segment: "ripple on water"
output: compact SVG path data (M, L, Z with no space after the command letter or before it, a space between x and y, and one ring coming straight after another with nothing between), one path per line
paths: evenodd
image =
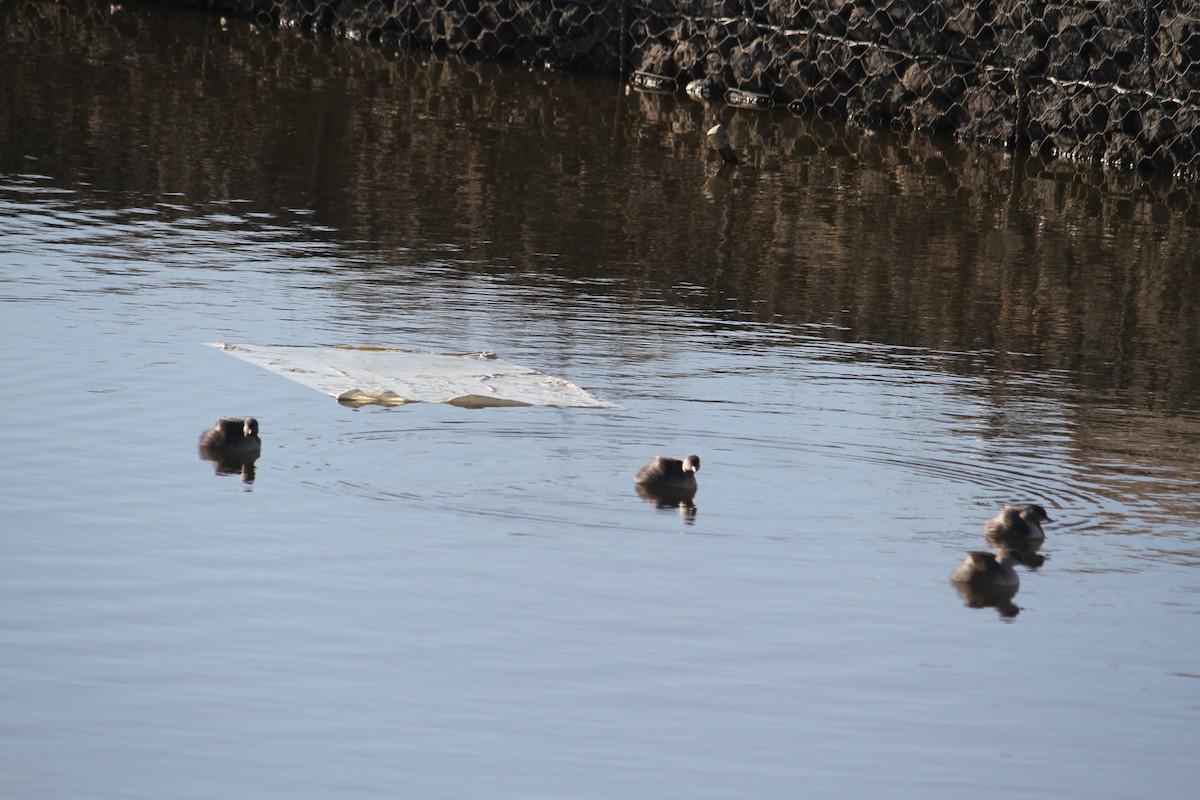
M180 315L218 295L224 309L258 320L265 309L313 334L312 320L330 318L334 326L352 325L362 340L434 349L482 345L562 375L629 408L605 414L509 411L461 417L423 411L407 415L418 427L404 432L393 422L347 433L339 444L365 464L346 470L347 452L324 452L322 442L295 442L305 486L421 507L563 525L641 526L612 512L633 494L628 475L654 452L712 451L697 502L711 511L717 498L735 519L737 498L722 498L723 484L762 485L788 502L812 502L801 479L816 464L847 476L839 501L855 503L854 475L865 465L966 499L963 516L981 525L1004 502L1039 502L1052 510L1054 536L1150 534L1185 544L1159 547L1148 557L1184 563L1196 556L1188 532L1197 488L1184 442L1200 441L1197 420L1136 412L1113 403L1083 406L1065 374L981 369L989 355L832 340L843 332L835 327L772 325L740 319L726 320L627 294L619 280L583 282L606 290L580 292L580 281L427 243L399 254L349 251L322 239L302 210L262 214L243 203L188 206L178 198L151 206L142 199L123 210L72 191L47 192L32 178L12 181L0 207L8 250L54 263L54 269L10 269L11 300L30 300L40 285L60 299L66 294L139 295L138 313L150 320L154 305ZM744 529L757 531L761 520L747 512ZM569 447L589 453L589 461L566 451ZM397 451L413 462L396 467Z
M948 397L934 374L914 381L911 365L887 370L871 364L868 379L859 381L839 363L833 374L808 383L805 392L787 391L796 367L785 350L750 356L743 370L702 367L623 375L620 385L600 388L628 407L604 414L524 411L517 422L512 410L470 412L462 417L439 410L437 424L429 424L429 412L413 407L380 412L420 420L411 430L391 423L346 434L342 446L379 466L311 483L322 490L398 503L421 509L569 527L654 528L654 521L614 515L614 509L633 499L625 483L639 463L658 452L680 455L693 450L715 454L701 481L699 521L718 508L750 535L777 535L778 529L764 523L758 495L730 499L728 486L760 485L759 494L783 498L772 503L813 503L813 468L847 475L840 502L853 504L862 489L853 483L864 465L920 485L927 491L965 498L962 526L951 535L980 534L983 525L1004 503L1037 502L1047 507L1055 521L1047 529L1051 542L1173 528L1187 516L1169 502L1194 498L1195 486L1172 469L1146 464L1141 484L1153 483L1157 494L1130 496L1112 474L1081 449L1075 427L1058 404L1041 399L1016 413L1022 422L978 423L989 416L988 406L970 391ZM1102 571L1137 569L1125 550L1137 542L1102 539L1102 549L1063 568ZM1159 550L1151 558L1185 564L1198 555L1187 547ZM386 466L388 452L400 452L423 468ZM880 414L880 395L887 398L887 413ZM803 370L820 372L820 363L804 365ZM1062 391L1043 385L1044 395ZM403 481L422 489L406 490Z
M397 517L418 525L433 535L453 517L473 519L485 529L488 521L527 523L515 526L525 533L579 529L625 529L638 526L613 519L611 495L634 497L632 479L611 481L604 491L598 491L586 469L563 468L575 458L570 449L578 439L554 423L564 411L556 409L499 409L475 410L432 408L427 403L387 409L372 409L371 417L388 421L368 430L347 431L331 441L315 434L296 465L304 475L304 484L318 491L398 504ZM390 420L400 415L417 422L411 427L398 427ZM517 425L496 415L521 413L526 423ZM428 424L429 415L440 418L437 424Z

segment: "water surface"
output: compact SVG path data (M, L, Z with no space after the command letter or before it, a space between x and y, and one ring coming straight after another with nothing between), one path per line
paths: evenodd
M155 6L4 2L0 81L0 331L3 337L0 450L0 792L17 798L742 797L1190 797L1200 710L1200 322L1199 228L1188 188L1066 168L954 143L867 133L803 119L704 107L681 98L625 93L611 82L286 34ZM372 345L456 352L479 350L576 382L619 409L464 409L435 404L355 409L203 345L212 341ZM1044 566L1022 570L1016 616L965 606L947 576L1004 501L1041 501L1051 512ZM657 452L704 457L694 514L656 508L633 492L632 474ZM259 417L265 446L252 474L220 474L196 452L198 434L224 413ZM701 134L722 119L748 163L722 178Z

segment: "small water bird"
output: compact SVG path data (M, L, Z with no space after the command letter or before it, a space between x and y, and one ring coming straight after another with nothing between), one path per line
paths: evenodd
M987 522L984 529L986 538L992 543L1026 545L1043 542L1046 535L1041 527L1041 522L1052 522L1043 506L1033 504L1005 505L999 514Z
M695 474L700 468L700 457L693 454L681 460L672 457L658 456L638 472L635 481L637 485L663 490L671 490L679 492L695 492L697 485Z
M256 418L221 417L212 428L204 432L200 438L200 447L202 451L233 455L257 455L261 449L261 441L258 435L259 427Z
M998 555L983 551L970 551L951 575L951 580L955 583L965 584L977 588L1009 588L1016 589L1019 585L1019 577L1013 565L1023 563L1023 558L1019 551L1007 550Z

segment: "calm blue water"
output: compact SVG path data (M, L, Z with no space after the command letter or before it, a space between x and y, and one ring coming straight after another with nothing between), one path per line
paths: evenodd
M998 153L817 129L786 117L734 117L731 127L758 165L704 193L714 162L681 142L710 115L682 100L624 95L603 82L289 38L154 9L79 28L6 4L5 70L43 76L45 99L8 84L0 164L0 514L0 794L16 798L279 798L946 797L1189 797L1196 780L1200 702L1200 409L1194 220L1155 187L1014 165ZM620 406L617 410L415 406L355 409L203 345L212 341L376 345L456 352L480 349L573 381ZM1051 513L1043 567L1022 571L1015 618L965 606L947 576L1003 502L1042 501ZM631 485L637 468L658 452L704 457L694 518L644 502ZM197 436L223 413L259 418L265 446L250 483L197 457ZM364 109L403 111L405 135L373 151ZM323 76L307 110L272 100L295 90L297 69L261 69L272 58ZM200 98L186 75L156 69L163 52L216 65ZM87 91L70 89L90 69L115 95L85 114ZM275 123L310 160L267 156ZM235 66L256 76L254 100L225 80ZM924 147L949 147L950 172L918 157ZM480 115L483 93L511 114ZM42 32L37 45L19 43L23 24ZM232 140L223 113L247 120Z

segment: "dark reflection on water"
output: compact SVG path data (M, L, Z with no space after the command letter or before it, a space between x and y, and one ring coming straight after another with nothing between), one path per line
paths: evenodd
M1020 608L1015 604L1014 599L1018 591L1018 587L976 587L963 583L953 583L954 588L962 599L965 606L975 609L994 608L1003 619L1014 619L1020 612Z
M635 488L638 495L657 509L678 509L681 518L688 524L694 524L699 509L694 502L696 491L685 491L637 484Z
M198 450L201 460L212 462L216 475L240 475L245 484L253 484L256 475L255 464L259 457L258 453L253 454L231 453L201 445Z
M1197 207L1185 187L1032 160L946 141L870 134L783 115L717 110L668 95L622 95L612 82L377 48L192 17L164 8L76 2L2 3L6 41L0 105L13 110L0 130L0 170L19 173L38 170L103 193L177 193L194 203L252 197L257 207L312 208L316 222L344 242L396 249L395 257L346 281L345 298L369 307L379 287L408 279L406 264L443 263L450 271L499 272L508 282L535 284L546 272L599 283L591 287L751 320L819 324L831 338L946 350L944 369L987 377L997 395L1023 394L1019 373L1062 370L1092 393L1097 413L1114 404L1168 414L1197 405L1200 375ZM718 168L702 134L717 117L725 120L747 164L733 172L723 193L704 188ZM93 68L98 59L121 59L123 73ZM21 44L38 40L36 55Z

